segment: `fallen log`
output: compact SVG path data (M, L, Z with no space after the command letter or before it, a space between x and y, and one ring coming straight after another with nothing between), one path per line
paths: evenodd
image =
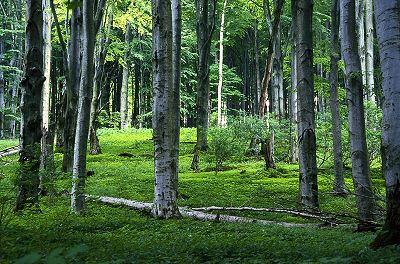
M15 147L11 147L0 151L0 158L12 155L19 153L20 150L20 146L13 146Z
M315 214L303 211L296 210L292 209L280 208L264 208L242 207L227 207L209 206L211 207L192 208L192 210L199 211L207 212L214 211L247 211L260 212L264 212L283 213L310 219L316 219L325 222L338 224L333 217L326 216L319 214Z
M197 220L206 221L220 222L239 223L254 223L264 225L274 225L286 227L320 227L321 225L312 223L308 224L303 224L283 222L272 221L256 219L244 217L235 216L219 214L203 213L205 212L198 211L185 207L179 207L180 212L182 216ZM101 196L86 195L86 197L93 200L97 202L114 205L122 205L134 209L144 211L151 212L152 207L152 203L139 202L137 201L120 198ZM330 223L328 224L337 225L334 223Z

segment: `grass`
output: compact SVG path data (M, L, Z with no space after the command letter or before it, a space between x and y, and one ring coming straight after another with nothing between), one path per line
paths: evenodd
M8 214L2 218L0 226L0 263L57 263L398 263L400 259L400 248L390 247L376 251L369 250L368 246L376 234L372 233L354 233L352 227L318 228L285 228L277 226L263 226L255 224L236 224L203 222L186 219L166 221L155 219L146 214L120 207L115 207L88 202L86 214L79 216L69 214L69 197L53 196L41 199L41 214L26 210L18 215ZM210 156L201 159L202 172L197 173L190 170L195 130L183 129L181 134L179 188L186 198L178 200L180 206L197 207L214 205L221 206L284 207L296 207L298 184L298 166L279 163L276 170L263 171L263 162L250 159L239 161L232 160L225 165L231 169L215 173L212 169L214 165ZM153 195L153 168L151 130L100 130L100 139L104 155L88 156L87 170L94 170L95 174L87 179L86 192L95 195L105 195L151 202ZM343 212L355 214L355 197L340 198L326 194L332 190L333 173L331 168L325 167L319 170L320 205L323 212ZM16 156L1 159L0 197L6 213L10 211L14 194L13 180L17 167ZM241 213L240 215L279 221L303 222L305 221L291 216L277 214ZM69 175L58 172L55 184L56 191L70 190L71 182ZM378 169L373 169L374 186L382 192L384 183ZM56 154L55 158L58 171L61 164L62 154ZM346 184L351 187L350 171L346 171ZM123 153L130 153L133 157L119 156Z

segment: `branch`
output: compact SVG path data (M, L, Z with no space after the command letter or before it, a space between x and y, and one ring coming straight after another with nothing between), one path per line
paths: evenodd
M102 22L106 1L107 0L100 0L99 4L98 4L94 20L95 28L94 26L95 32L96 36L97 35L99 31L100 25Z
M20 146L13 146L15 147L11 147L0 151L0 158L16 154L20 151Z

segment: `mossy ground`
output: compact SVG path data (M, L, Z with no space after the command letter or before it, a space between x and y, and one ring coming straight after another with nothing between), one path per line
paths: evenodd
M156 220L145 214L124 208L88 202L86 214L77 217L69 212L69 197L56 195L43 198L40 205L41 213L26 210L18 215L9 214L14 193L13 182L18 159L14 156L0 159L0 195L5 214L0 225L0 263L13 263L18 259L22 263L232 263L400 263L400 248L391 247L373 252L368 246L376 234L372 233L354 233L352 227L316 228L285 228L277 226L263 226L255 224L236 224L204 222L185 219L179 220ZM179 199L179 206L197 207L209 206L296 207L298 184L298 166L279 163L276 170L265 171L263 162L251 159L234 160L226 164L227 170L216 173L212 171L213 165L209 156L205 155L201 162L202 172L191 172L190 165L195 137L195 129L183 129L181 135L179 178L180 193L185 199ZM151 130L100 130L100 139L104 155L88 156L88 169L96 172L87 179L87 194L104 195L151 202L153 195L153 168ZM327 166L319 170L319 185L321 210L327 212L355 214L355 199L351 194L347 198L330 196L333 181L332 170ZM240 213L250 217L289 222L306 222L301 219L286 215L276 214ZM58 172L54 184L55 193L70 189L71 184L70 175ZM374 184L382 193L384 182L377 167L372 172ZM57 153L55 157L58 171L62 155ZM346 182L351 190L350 170L346 174ZM2 148L10 146L16 142L0 142ZM133 154L128 157L122 153Z

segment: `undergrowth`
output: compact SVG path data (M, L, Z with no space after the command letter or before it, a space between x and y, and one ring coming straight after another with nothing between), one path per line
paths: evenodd
M148 215L121 207L115 207L88 202L86 213L81 216L71 214L69 208L69 197L62 194L71 188L70 174L60 173L62 154L56 154L55 158L57 169L55 184L56 196L41 198L41 213L25 211L20 214L6 214L7 221L0 225L0 263L398 263L400 259L400 248L390 247L373 252L368 246L376 233L354 233L352 226L327 228L286 228L278 226L263 226L256 224L233 224L195 221L187 219L162 221L152 218ZM278 162L277 169L265 171L263 161L251 158L224 161L224 170L215 172L215 162L205 152L200 160L201 172L192 172L190 168L196 133L194 129L182 129L181 138L179 172L179 205L189 207L220 206L282 207L297 208L298 176L298 166ZM146 129L121 131L109 129L99 131L103 154L88 157L87 169L96 172L87 181L86 192L93 195L104 195L151 202L153 198L153 145L151 131ZM321 211L356 215L354 196L340 197L331 196L333 172L328 163L319 170L319 186ZM13 156L0 159L0 196L9 202L15 195L13 184L17 167L17 157ZM270 220L301 223L310 221L283 214L247 212L239 215ZM379 169L375 167L372 171L374 186L383 193L384 183ZM346 169L346 186L352 191L351 171ZM12 204L8 204L4 209L11 212Z

